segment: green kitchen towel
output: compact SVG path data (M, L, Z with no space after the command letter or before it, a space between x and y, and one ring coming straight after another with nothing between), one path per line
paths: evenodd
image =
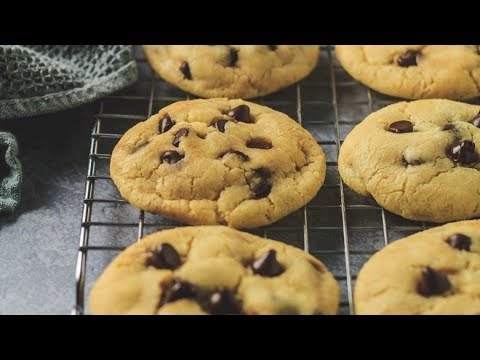
M138 75L132 47L127 45L0 45L0 120L25 117L55 112L75 107L112 93L136 81ZM20 188L22 175L20 162L17 157L18 147L14 135L2 131L2 122L0 121L0 214L11 214L18 205L20 198Z
M23 117L49 113L74 107L88 102L116 91L134 82L137 78L137 70L131 46L119 45L0 45L0 119Z
M13 213L20 201L20 188L22 177L22 171L20 162L17 157L18 153L18 148L16 139L11 133L5 132L0 132L0 213L1 215Z

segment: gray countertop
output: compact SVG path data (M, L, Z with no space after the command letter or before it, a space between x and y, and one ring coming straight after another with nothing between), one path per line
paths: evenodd
M0 314L69 314L74 306L75 264L78 246L87 157L94 104L90 104L79 108L51 115L31 118L0 121L0 128L14 133L19 141L20 157L24 171L24 179L22 187L22 199L20 207L14 216L8 219L0 218Z

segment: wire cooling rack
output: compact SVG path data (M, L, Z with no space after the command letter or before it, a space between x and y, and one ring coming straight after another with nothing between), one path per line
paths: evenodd
M333 46L322 46L318 65L311 75L299 83L277 93L252 100L288 114L311 133L322 147L327 157L327 173L325 183L314 199L305 207L270 226L249 231L254 234L281 241L303 249L322 261L334 275L341 287L341 300L339 314L354 314L352 297L355 280L359 270L371 255L392 241L427 228L428 224L406 220L384 210L372 199L357 195L343 185L337 170L337 158L340 144L355 125L370 113L398 100L372 91L352 79L337 63ZM172 102L193 98L164 81L154 74L145 59L141 47L133 47L139 70L139 81L133 86L99 102L99 111L95 117L92 131L76 271L76 304L72 313L80 314L88 313L87 296L93 283L115 256L127 246L153 232L182 225L174 221L139 210L122 199L109 175L109 164L113 147L126 130Z

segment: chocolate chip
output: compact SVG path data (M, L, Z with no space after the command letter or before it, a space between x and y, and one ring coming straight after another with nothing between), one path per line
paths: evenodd
M220 119L213 122L212 125L213 126L218 130L223 133L225 132L225 126L228 121L229 120L222 119Z
M279 275L285 271L281 264L277 261L276 256L276 250L269 250L263 255L259 258L254 261L252 265L252 268L255 274L258 274L265 277L274 277Z
M478 128L480 128L480 111L479 114L476 115L471 121L472 124Z
M213 314L217 315L228 314L239 314L239 309L237 305L233 300L232 297L228 291L224 289L217 291L210 295L207 306L208 310Z
M174 247L167 243L163 243L154 250L153 249L152 255L147 259L146 266L152 266L158 269L168 269L173 270L181 265L181 261L180 257L178 253Z
M171 120L171 119L168 115L164 115L166 116L160 121L159 126L159 130L160 134L162 134L166 132L175 125L175 122Z
M240 105L232 109L229 113L228 111L228 116L232 117L238 121L247 123L251 123L253 122L250 116L250 108L246 105Z
M395 133L404 133L413 132L413 124L409 121L405 120L401 120L391 123L389 126L389 131Z
M471 238L463 234L458 233L452 235L447 238L446 242L452 247L459 250L463 250L470 251L471 245Z
M246 161L250 160L249 156L239 151L235 150L231 150L224 153L219 157L222 158L226 155L229 154L234 154L239 156L245 161Z
M480 56L480 45L478 45L477 48L477 54L479 54Z
M442 131L446 131L455 129L455 126L453 124L449 123L447 124L446 124L442 127Z
M419 52L414 50L407 50L405 53L400 55L397 59L397 64L402 67L416 66L417 64L417 57L419 54Z
M230 58L228 66L231 67L235 67L238 60L238 50L232 47L230 47L230 55L229 53Z
M181 64L180 69L180 70L184 76L185 79L191 80L192 78L188 62L185 61Z
M252 139L247 142L247 147L250 148L266 149L270 149L272 148L272 144L267 140L263 139Z
M174 164L178 162L183 159L184 155L181 154L175 151L166 151L162 156L162 161L169 164Z
M171 143L175 146L178 147L180 143L180 139L185 136L188 136L189 132L189 130L185 128L181 128L176 134L173 142Z
M465 165L474 163L478 161L478 155L475 149L475 144L471 141L465 140L460 143L452 146L453 147L447 148L446 152L448 157L453 161L460 164Z
M270 177L270 172L266 169L261 168L253 171L252 175L247 179L248 184L255 195L254 199L259 199L268 196L271 190L271 186L268 182L268 178Z
M195 297L196 293L195 287L191 283L177 279L174 279L173 281L166 290L166 294L164 299L164 303L172 302L181 299L187 298L191 298Z
M275 45L267 45L268 47L271 51L275 51L277 48L277 46Z
M421 278L417 286L417 292L421 295L427 297L435 295L440 295L444 293L450 289L451 285L447 277L441 273L436 271L431 268L427 266L428 267L423 268L421 274Z

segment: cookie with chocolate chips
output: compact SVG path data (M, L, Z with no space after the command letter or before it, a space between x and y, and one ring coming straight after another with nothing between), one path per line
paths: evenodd
M420 232L393 242L375 254L363 267L359 273L355 286L354 297L355 312L359 314L480 314L480 220L472 220L452 223Z
M120 140L113 151L111 162L111 176L123 197L135 206L147 211L157 213L190 224L198 225L221 224L239 228L257 227L272 223L303 206L315 196L324 180L326 168L324 153L313 137L297 123L284 114L263 106L240 100L210 99L177 102L164 108L157 114L130 129Z
M240 98L247 99L269 94L295 83L307 76L316 66L319 54L319 46L279 45L144 45L144 52L147 59L154 70L162 78L185 91L204 98L217 97Z
M480 216L480 137L479 120L480 106L445 100L420 100L411 102L401 102L386 107L370 115L353 129L341 146L339 157L339 172L346 185L356 192L366 196L371 195L384 208L408 219L423 221L444 222L467 219Z
M379 92L392 96L409 99L444 98L453 100L473 98L480 95L480 53L478 45L396 45L390 46L368 45L354 45L350 46L336 46L336 54L339 62L350 75L367 86Z
M200 226L171 229L152 234L124 250L106 269L96 282L90 294L89 305L92 314L243 314L247 315L264 314L336 314L339 301L339 288L335 279L323 264L312 256L295 247L222 226Z

